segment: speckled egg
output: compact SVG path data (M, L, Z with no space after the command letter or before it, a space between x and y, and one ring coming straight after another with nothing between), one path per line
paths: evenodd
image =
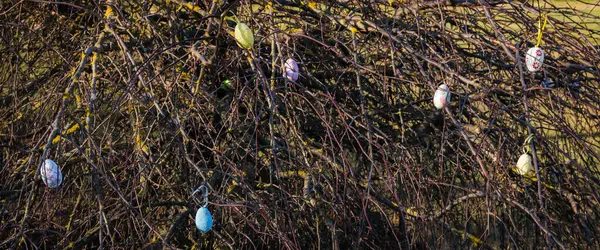
M449 89L449 87L445 84L443 84L439 86L435 92L433 99L434 105L437 109L442 109L450 102L451 96Z
M198 210L195 217L195 224L198 230L199 230L203 233L205 233L211 230L213 222L211 214L209 210L205 207L202 207L198 209Z
M289 80L294 81L298 80L299 74L299 68L295 60L291 58L285 62L284 68L285 70L285 75Z
M532 47L527 51L526 58L526 63L527 69L531 72L536 72L542 69L542 67L544 59L544 53L542 49L538 47Z
M50 188L57 188L61 185L63 178L61 171L57 164L53 161L49 159L45 159L44 163L40 169L40 175L45 185Z

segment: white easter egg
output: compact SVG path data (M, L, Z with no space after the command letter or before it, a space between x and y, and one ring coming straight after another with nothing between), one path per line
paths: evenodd
M252 30L245 24L240 22L235 26L234 36L240 46L244 48L249 49L253 46L254 40L254 36Z
M524 175L528 173L533 170L532 157L528 154L522 154L518 160L516 166L517 167L516 169L519 174Z
M198 209L198 210L195 217L195 224L198 230L199 230L203 233L210 231L212 227L213 222L211 214L209 210L205 207L202 207Z
M445 84L443 84L439 86L435 92L433 99L434 105L437 109L442 109L449 103L451 99L451 95L449 89L449 87Z
M59 167L58 166L55 162L49 159L46 159L40 170L40 174L43 181L46 186L50 188L57 188L61 185L63 178L62 174Z
M292 81L296 81L298 79L299 75L299 68L295 60L291 58L286 61L284 66L285 72L285 76L287 76L287 80L288 79Z
M531 72L536 72L540 70L541 70L543 64L544 58L544 53L541 48L537 47L532 47L527 51L526 58L526 63L527 69Z

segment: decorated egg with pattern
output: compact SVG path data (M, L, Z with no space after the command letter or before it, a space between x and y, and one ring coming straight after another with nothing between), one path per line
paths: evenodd
M41 167L40 172L41 177L45 185L50 188L57 188L61 185L63 178L62 174L57 164L53 161L49 159L46 159Z
M249 49L253 46L254 40L254 36L252 30L245 24L241 22L238 22L235 28L234 35L235 38L240 46L244 48Z
M516 169L517 171L520 175L524 175L528 173L533 170L532 157L528 154L522 154L518 160L516 165Z
M299 75L299 68L295 60L291 58L286 61L284 66L285 72L285 76L291 81L295 81L298 79Z
M536 72L540 70L541 70L543 64L544 58L544 53L542 49L538 47L532 47L527 51L526 58L526 63L527 69L531 72Z
M206 207L202 207L198 209L198 210L195 217L195 224L198 230L199 230L203 233L205 233L211 230L213 222L211 213L210 212Z
M449 89L449 87L445 84L443 84L439 86L435 92L433 99L434 105L437 109L443 109L450 102L451 96Z

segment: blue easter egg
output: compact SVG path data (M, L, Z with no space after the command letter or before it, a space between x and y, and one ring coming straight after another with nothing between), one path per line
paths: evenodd
M207 208L203 207L199 208L196 214L195 221L196 226L200 231L204 233L209 231L212 227L213 222L212 217L210 212Z

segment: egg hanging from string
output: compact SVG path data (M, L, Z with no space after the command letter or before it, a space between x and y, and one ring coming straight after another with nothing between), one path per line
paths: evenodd
M200 207L197 212L195 218L195 224L198 230L202 232L203 233L205 233L211 230L213 222L212 216L209 210L205 207Z
M206 208L208 204L208 186L207 186L203 184L197 189L192 193L192 195L198 192L203 191L204 203L196 212L195 221L196 228L203 233L205 233L211 230L213 223L213 219L211 214L209 210Z
M238 43L238 45L244 48L249 49L253 46L254 42L254 36L252 30L245 24L241 22L238 22L235 28L234 35L235 38Z
M542 49L536 46L531 48L527 51L526 58L526 65L527 69L531 72L536 72L542 69L542 67L544 60L544 53Z
M61 185L63 178L61 171L57 164L53 161L49 159L46 159L40 169L40 175L45 185L50 188L57 188Z
M285 76L291 81L297 81L299 76L299 68L295 60L291 58L286 61L284 66L285 72Z
M533 170L532 158L529 154L525 153L526 154L522 154L518 160L516 166L516 172L520 174L521 175L525 175L529 173L529 172Z
M439 86L435 92L433 99L434 105L437 109L444 109L448 104L450 102L451 96L449 89L449 87L445 84L443 84Z

